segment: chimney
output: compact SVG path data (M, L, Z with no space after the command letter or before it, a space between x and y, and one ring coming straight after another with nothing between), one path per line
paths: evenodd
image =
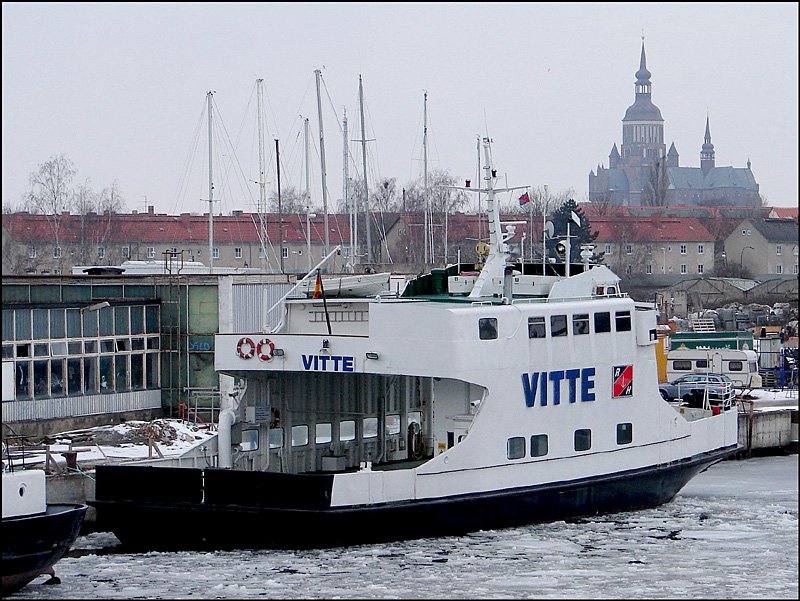
M154 213L154 206L152 205L148 205L147 207L147 211L149 215L153 215Z

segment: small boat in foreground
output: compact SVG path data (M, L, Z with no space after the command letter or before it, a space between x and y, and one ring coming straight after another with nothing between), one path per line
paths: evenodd
M43 470L32 469L2 472L2 596L5 597L23 588L41 574L49 574L55 579L53 565L66 554L77 538L88 506L81 504L50 504L46 502L46 476Z
M656 307L636 301L618 289L620 278L604 265L589 265L590 252L581 253L585 263L555 262L538 265L514 263L507 244L515 225L501 223L488 140L484 140L484 186L464 189L486 194L491 248L485 264L437 269L408 283L400 297L285 299L281 323L271 332L222 332L215 337L215 370L236 378L240 386L220 414L217 439L189 462L154 460L147 465L96 467L97 526L112 531L127 548L143 550L322 547L459 534L566 518L650 507L669 502L690 479L710 465L733 454L738 446L736 404L688 406L663 400L658 389ZM569 229L564 241L569 258Z

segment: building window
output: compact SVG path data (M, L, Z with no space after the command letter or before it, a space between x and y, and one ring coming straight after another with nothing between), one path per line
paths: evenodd
M98 259L103 259L105 256L105 248L101 246L97 247L97 255Z
M697 273L699 274L703 274L704 272L704 265L702 264L698 264L697 269Z
M776 247L776 255L781 255L782 253L782 246L781 244L777 244Z
M647 264L646 267L646 274L652 274L652 264Z
M611 244L605 244L604 247L604 253L607 254L611 254L612 252L612 248Z
M519 459L525 457L526 452L525 447L525 437L512 437L507 440L507 455L508 459Z
M648 255L652 254L652 246L653 245L649 244L646 246L646 250Z
M258 255L259 259L263 259L265 258L265 254L264 249L262 246L260 249L259 247L259 253Z
M632 245L633 244L626 244L626 254L631 255L633 250Z
M798 264L794 264L793 267L793 274L798 274Z
M681 264L680 269L680 273L682 274L686 274L687 272L687 265L685 264Z
M59 259L62 255L62 250L60 246L55 246L53 250L53 258Z
M585 451L591 448L591 429L579 429L574 431L574 447L575 451Z
M28 258L32 259L36 258L36 249L33 247L29 247L28 252Z
M242 258L242 248L240 247L235 247L234 251L235 253L235 258L240 259Z
M130 247L128 246L123 246L121 250L122 254L123 259L128 259L130 256Z
M632 441L632 423L621 423L617 425L617 444L630 444Z
M631 264L628 264L626 268L626 273L631 276L633 269Z
M498 335L497 330L497 318L479 318L479 336L481 340L485 340L496 339Z
M544 317L529 317L528 324L529 338L545 338L546 335L545 330L545 321Z
M685 244L681 244L680 247L680 254L683 255L687 254L687 245Z
M153 247L147 247L147 251L146 252L147 258L154 258L155 256L155 248Z
M704 254L704 244L698 244L697 247L697 254Z
M777 265L776 266L776 274L781 274L783 273L782 266L783 265L779 264Z
M283 258L285 259L289 257L289 251L288 247L282 247L281 251L282 257Z
M218 247L213 247L212 250L212 258L217 259L218 259L220 255Z
M548 451L548 436L544 434L530 436L530 451L532 457L538 457L547 455Z

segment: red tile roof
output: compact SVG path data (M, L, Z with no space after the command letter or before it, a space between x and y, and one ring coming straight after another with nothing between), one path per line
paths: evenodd
M677 242L684 241L711 242L716 239L697 218L685 217L680 219L651 217L650 218L623 217L625 218L598 219L594 218L590 223L592 230L598 232L597 242Z
M109 225L109 216L90 214L85 217L84 229L93 233L87 237L93 239L102 238L111 242L123 242L133 240L144 242L171 242L182 243L207 241L209 237L208 215L183 214L176 216L142 213L113 215ZM3 215L3 227L15 240L54 240L53 216L37 215L25 213ZM240 216L217 216L213 218L214 240L221 242L258 242L258 215L245 213ZM266 227L268 238L272 240L285 240L289 242L306 241L306 215L283 215L283 236L280 232L280 218L275 214L268 214ZM65 243L81 240L81 219L79 215L62 214L59 218L59 238ZM350 237L349 215L329 215L329 239L332 244L348 242ZM317 242L325 240L324 216L319 215L310 219L311 240ZM96 234L98 230L107 231L106 236Z

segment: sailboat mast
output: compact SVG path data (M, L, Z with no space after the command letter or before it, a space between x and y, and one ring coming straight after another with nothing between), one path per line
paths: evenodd
M257 79L258 128L259 140L259 203L258 208L260 232L259 235L262 252L262 262L267 262L266 243L266 221L267 209L266 205L265 158L262 115L263 111L262 91L263 79Z
M325 254L329 254L329 225L326 178L326 169L325 158L323 125L320 90L320 86L321 70L315 70L319 125L321 164L322 188L325 235L324 238L324 245Z
M342 122L343 132L343 193L344 205L349 214L350 246L350 254L347 265L349 270L352 270L356 260L357 221L356 216L356 212L350 202L348 191L349 167L348 136L348 122L345 108L343 111L343 118ZM355 203L355 197L352 202Z
M281 241L280 256L280 264L281 274L285 273L284 266L284 251L286 246L284 236L284 223L283 219L281 195L280 174L279 142L279 140L275 138L276 154L277 188L279 220L279 229Z
M210 270L213 270L214 262L213 250L214 246L213 221L213 155L213 150L212 146L213 140L212 131L212 91L207 92L208 116L208 149L209 153L208 157L209 163L209 229L209 264Z
M431 259L432 249L430 231L432 229L430 221L431 220L428 187L427 150L427 91L424 94L424 110L423 133L423 178L424 184L423 189L425 197L424 232L424 238L425 242L424 249L424 260L426 267Z
M304 196L306 212L306 222L307 252L308 268L310 272L312 266L311 247L310 216L310 186L309 163L309 118L304 118L304 135L305 157L305 192Z
M478 220L478 241L482 242L482 212L481 193L477 192ZM481 171L481 139L480 135L477 135L477 141L476 145L477 153L477 176L478 184L480 187Z
M362 141L362 159L364 175L364 197L365 219L367 253L368 261L371 265L374 261L372 252L371 235L371 219L369 207L367 177L366 148L366 137L363 100L363 84L361 75L359 75L359 97Z

